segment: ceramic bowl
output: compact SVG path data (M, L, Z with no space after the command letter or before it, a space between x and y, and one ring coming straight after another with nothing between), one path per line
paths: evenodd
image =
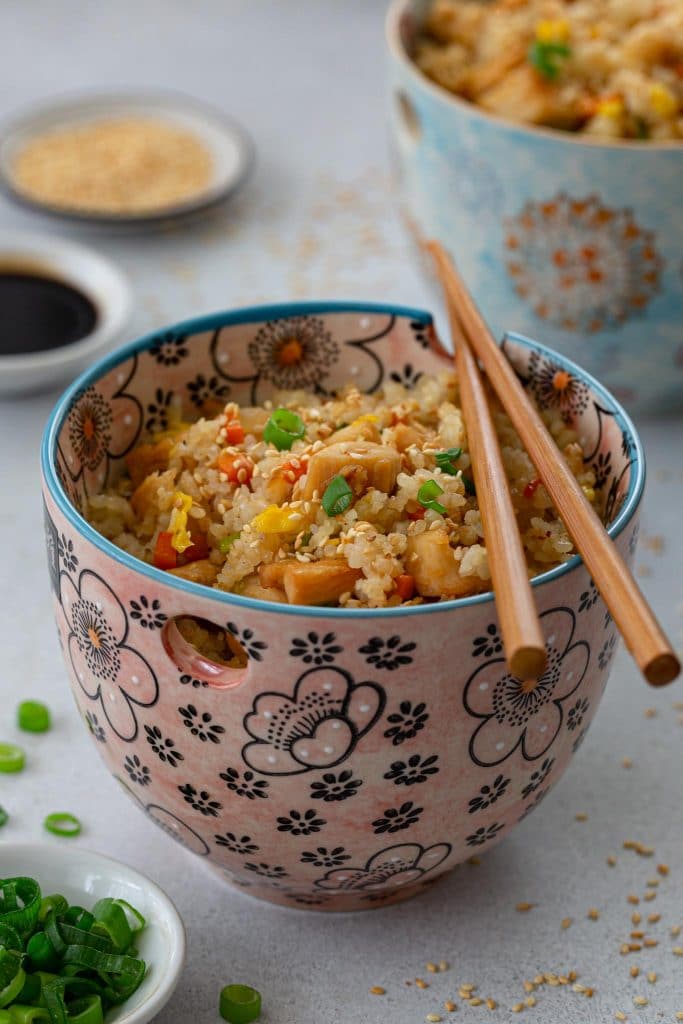
M468 285L499 337L506 329L537 335L596 374L631 411L648 412L680 409L683 404L683 277L679 242L683 232L683 146L679 143L604 143L585 137L501 120L456 97L424 76L411 59L416 35L430 0L394 0L387 15L391 120L395 154L408 223L419 242L435 236L454 254Z
M47 426L42 455L48 559L58 627L73 695L99 755L145 813L233 884L272 902L330 910L366 908L404 899L469 856L492 846L533 810L566 769L596 712L617 642L616 630L585 568L578 558L532 581L549 654L548 669L534 688L506 671L494 602L490 594L431 605L374 610L300 607L264 602L213 590L165 574L121 551L94 531L79 513L86 495L96 494L121 472L123 458L145 431L164 430L170 398L180 395L186 419L227 399L260 404L276 386L315 387L321 396L350 379L370 393L391 377L412 386L419 376L450 365L427 312L363 304L297 304L241 310L187 322L132 343L93 367L63 395ZM566 359L532 341L510 336L505 350L539 405L556 407L578 431L595 476L609 530L626 558L633 554L644 475L642 450L629 419L603 387ZM190 615L229 629L249 658L241 671L210 663L182 640L173 620ZM278 366L278 348L295 334L303 352L298 364Z
M161 889L148 878L122 863L74 845L70 839L51 842L0 842L0 877L23 875L36 878L44 894L60 892L71 902L89 907L103 897L115 897L124 899L139 910L148 921L138 943L140 955L148 965L147 975L134 995L122 1005L107 1012L107 1024L145 1024L155 1018L170 999L181 975L185 958L185 934L182 921L174 905Z

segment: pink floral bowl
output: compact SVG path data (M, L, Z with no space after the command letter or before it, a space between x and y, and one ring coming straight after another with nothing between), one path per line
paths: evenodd
M490 594L431 605L375 610L298 607L262 602L206 588L164 573L131 557L97 534L80 514L85 499L116 479L126 455L144 432L165 429L171 397L181 396L187 419L218 401L262 402L275 386L315 388L322 397L350 378L368 392L390 377L411 386L422 373L438 372L447 362L428 313L387 306L327 303L246 309L189 321L134 342L91 367L61 398L46 428L42 452L47 553L60 641L77 707L108 769L149 817L236 887L283 906L345 911L390 904L416 893L469 856L492 847L537 806L562 775L585 735L602 696L618 639L612 619L579 557L532 581L548 650L548 668L534 687L512 676L506 668L494 602ZM631 422L606 389L565 358L528 339L510 335L504 343L509 359L541 407L554 406L578 431L596 476L608 529L624 555L633 557L644 478L643 452ZM231 669L207 661L182 640L173 619L190 615L229 629L248 655L246 669ZM278 367L277 349L294 334L301 342L301 362Z

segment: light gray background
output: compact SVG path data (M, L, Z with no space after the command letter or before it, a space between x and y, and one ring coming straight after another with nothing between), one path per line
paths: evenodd
M270 908L221 886L206 869L140 814L107 776L74 710L55 638L44 557L38 474L38 440L55 395L0 404L0 569L2 664L0 675L0 738L21 741L28 753L28 769L19 777L0 776L0 801L12 814L2 839L40 839L42 818L52 810L70 809L83 817L83 844L125 860L151 875L174 897L187 925L190 955L178 992L158 1019L163 1024L216 1022L218 990L229 980L243 980L262 990L267 1024L417 1024L456 991L459 982L472 982L501 1006L491 1019L518 1021L508 1008L524 996L522 981L541 970L578 971L582 982L597 989L592 1000L564 988L543 988L531 1019L568 1024L611 1021L617 1008L643 1023L672 1019L683 1006L683 960L673 957L669 926L683 923L683 821L681 795L683 726L672 702L683 701L683 684L658 692L647 689L624 652L619 652L598 718L567 776L540 809L476 867L467 864L416 902L361 915L328 916ZM258 171L240 198L217 217L176 231L138 236L90 233L86 239L120 262L132 280L138 305L130 336L175 319L234 305L291 298L362 298L434 306L437 300L419 275L391 197L383 96L383 3L378 0L242 0L81 2L5 0L0 11L0 116L44 97L97 85L171 86L214 102L246 123L258 146ZM680 522L683 497L682 423L642 423L650 471L638 565L648 571L642 584L677 644L683 637ZM617 953L631 926L627 892L643 894L659 860L672 867L655 900L639 909L663 915L651 931L660 946L627 959ZM54 730L45 737L19 736L14 727L14 706L21 696L43 698L54 709ZM70 230L0 203L0 228ZM655 845L657 855L648 861L620 848L625 838ZM453 966L444 975L426 976L424 962L445 957ZM479 1019L487 1009L463 1007L458 995L454 1021ZM656 984L628 977L632 962L659 974ZM427 991L404 985L421 974L432 983ZM662 553L647 548L648 537L664 538ZM527 915L514 910L520 900L537 904ZM642 1010L631 1003L638 993L651 1000ZM373 984L387 988L384 998L367 994ZM601 910L598 922L585 918L590 906ZM570 915L575 925L563 932L559 922ZM619 856L616 868L605 865L608 854Z

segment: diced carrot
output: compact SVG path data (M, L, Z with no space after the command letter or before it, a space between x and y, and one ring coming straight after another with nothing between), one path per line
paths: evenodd
M192 545L186 549L178 559L178 565L182 565L207 558L210 552L210 550L206 536L202 532L190 530L192 541Z
M217 468L228 477L228 481L239 484L248 484L253 474L254 468L254 463L252 459L245 455L241 454L232 454L228 452L224 452L218 457L217 464Z
M407 515L409 520L416 521L424 519L425 513L425 509L421 507L409 512L408 510Z
M538 477L528 483L525 487L523 493L525 498L530 499L533 497L537 489L541 485L541 481Z
M173 534L169 531L163 531L158 534L153 556L153 563L155 567L165 570L176 568L178 553L172 546Z
M409 574L402 574L397 578L396 585L396 591L403 602L409 600L414 596L415 590L415 580L413 576Z
M238 445L243 443L245 438L245 431L239 420L234 419L227 422L225 426L225 433L227 444L232 445Z

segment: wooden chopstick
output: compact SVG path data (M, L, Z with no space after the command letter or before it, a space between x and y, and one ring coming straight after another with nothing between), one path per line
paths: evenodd
M462 408L467 434L473 472L497 611L501 629L507 664L514 675L524 680L537 678L545 669L547 657L544 641L528 575L527 563L509 490L496 433L479 369L460 328L455 312L449 304L451 328Z
M580 554L640 670L653 686L662 686L674 680L680 672L680 663L636 582L562 456L504 354L496 342L451 260L441 245L434 241L426 245L437 262L439 275L461 327L523 443Z

